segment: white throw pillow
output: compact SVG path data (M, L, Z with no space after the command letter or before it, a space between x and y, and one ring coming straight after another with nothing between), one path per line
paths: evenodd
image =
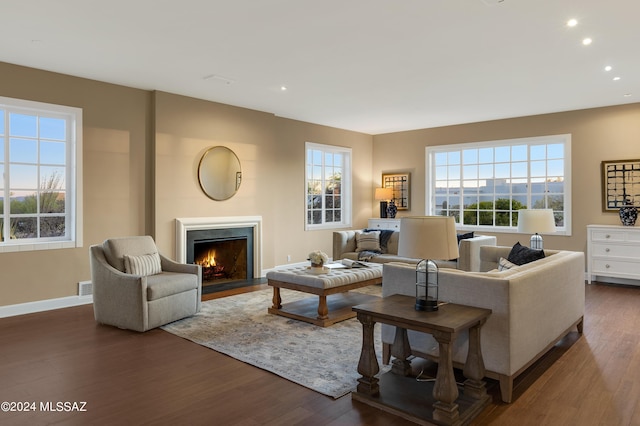
M129 274L140 275L146 276L161 273L161 262L158 252L139 256L134 256L124 255L125 272Z
M360 232L356 233L356 252L365 251L381 251L380 242L380 231L369 231L365 232Z
M499 259L498 266L498 271L503 271L511 269L517 268L518 265L515 264L502 257Z

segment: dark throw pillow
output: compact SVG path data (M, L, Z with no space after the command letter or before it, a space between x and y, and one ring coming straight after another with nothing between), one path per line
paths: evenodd
M530 262L541 259L545 257L543 250L533 249L523 246L518 242L513 246L513 247L509 254L507 259L508 261L517 265L523 265Z
M474 231L470 232L462 234L457 234L457 238L458 244L459 244L461 240L465 239L469 239L474 238Z

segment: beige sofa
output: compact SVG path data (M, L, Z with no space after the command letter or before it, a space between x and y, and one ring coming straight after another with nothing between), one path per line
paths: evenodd
M472 238L461 240L459 244L459 258L454 261L443 261L439 260L435 261L439 267L459 269L466 271L480 271L480 261L479 248L484 245L490 245L495 246L497 243L496 237L479 235ZM356 233L363 231L361 230L351 230L349 231L335 231L333 234L333 260L347 259L358 260ZM399 231L394 231L390 237L385 252L370 259L371 262L379 263L398 262L413 264L418 263L420 259L407 258L398 256L398 251Z
M511 269L499 272L495 269L500 257L507 258L512 247L482 246L480 250L480 269L487 272L467 272L451 269L439 269L439 300L443 301L491 309L492 313L481 330L481 348L488 377L499 380L502 400L511 403L514 379L549 350L563 337L575 328L582 333L585 300L584 253L578 252L545 250L545 258ZM388 263L383 266L383 297L395 294L415 296L415 266L399 263ZM419 357L434 358L438 355L438 344L430 335L408 331L412 353ZM468 333L459 335L453 347L454 364L459 367L463 365L467 353ZM390 357L389 350L395 334L395 328L383 324L381 328L383 347L383 359L387 364Z

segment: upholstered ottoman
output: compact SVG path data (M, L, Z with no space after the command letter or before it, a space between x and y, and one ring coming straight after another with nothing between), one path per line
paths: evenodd
M269 313L307 322L324 327L357 316L350 308L355 305L371 301L375 296L348 291L350 290L382 283L382 265L366 263L367 267L355 268L329 268L326 273L316 275L311 273L308 267L302 266L279 269L267 273L268 285L273 287L273 306L267 309ZM280 288L284 288L311 294L318 295L318 301L314 298L308 298L282 305Z

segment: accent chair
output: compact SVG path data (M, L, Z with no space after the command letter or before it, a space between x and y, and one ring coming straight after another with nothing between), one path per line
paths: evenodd
M160 254L154 241L151 236L135 236L129 237L106 239L103 244L90 246L91 275L92 279L94 315L97 322L122 328L143 332L195 314L201 309L202 273L200 265L184 264L178 263Z

